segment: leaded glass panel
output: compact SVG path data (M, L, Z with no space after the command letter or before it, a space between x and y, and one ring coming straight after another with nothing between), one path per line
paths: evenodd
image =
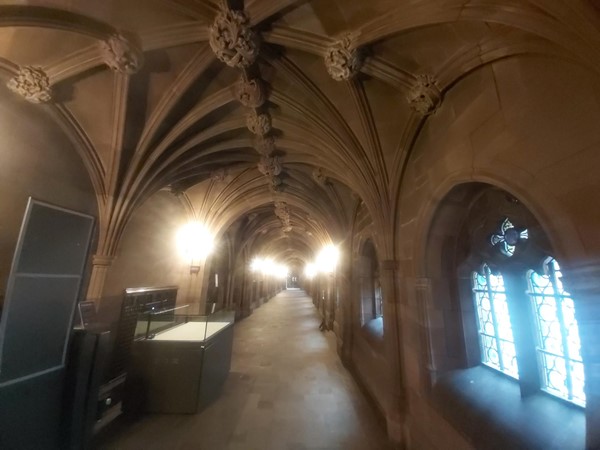
M585 405L584 382L584 375L579 332L575 315L575 308L573 300L568 292L564 290L561 279L561 273L559 265L556 260L550 259L544 266L544 274L540 274L534 271L529 272L529 284L536 325L537 345L537 352L540 363L540 370L542 389L552 394L583 406Z
M494 275L485 263L481 273L474 272L472 276L472 284L477 313L479 337L482 363L515 378L519 378L515 347L503 277L499 275Z

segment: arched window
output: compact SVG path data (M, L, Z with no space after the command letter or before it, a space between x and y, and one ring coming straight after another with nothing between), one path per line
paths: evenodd
M543 266L543 273L541 274L533 270L529 271L529 295L532 301L536 332L536 349L540 366L541 388L549 393L580 405L585 405L584 381L584 372L578 326L575 316L575 308L573 300L568 292L564 290L561 278L562 276L558 262L550 257Z
M524 381L530 388L537 385L543 391L581 406L585 405L583 364L580 351L580 343L573 299L563 288L559 264L553 257L545 257L539 272L528 266L533 264L535 255L527 255L528 250L524 245L520 249L518 263L512 265L512 260L519 245L528 240L530 234L526 228L517 229L508 217L503 219L498 232L491 234L489 244L504 257L490 254L495 263L497 273L493 273L487 262L483 263L480 270L472 272L472 289L475 306L481 363L516 379L521 379L519 366L529 367L523 370ZM513 326L520 327L517 331L521 338L519 343L515 342ZM519 304L525 301L531 302L531 309ZM510 278L508 290L505 285L504 275ZM525 361L535 354L535 361Z
M483 264L481 272L473 272L473 290L477 314L478 330L481 354L481 362L508 375L518 379L518 366L517 366L515 345L503 278L500 274L494 275L487 264Z
M569 296L569 285L563 286L560 263L542 226L524 204L505 191L483 183L469 183L457 187L448 194L438 208L427 236L427 251L424 263L426 277L416 279L416 305L426 308L420 312L427 326L424 350L424 383L431 387L432 402L445 417L470 438L476 448L487 448L492 435L495 448L565 448L566 443L574 448L583 448L585 440L585 382L576 317L577 299ZM561 428L561 441L552 433L537 432ZM488 433L479 433L484 426ZM531 416L531 422L522 420Z

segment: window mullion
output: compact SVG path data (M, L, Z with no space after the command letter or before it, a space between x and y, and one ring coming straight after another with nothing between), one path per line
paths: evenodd
M495 337L494 335L499 361L500 370L504 371L505 367L502 349L501 346L501 339L498 332L499 328L498 322L496 314L496 308L494 303L495 299L495 293L492 288L492 284L490 278L490 269L486 267L485 271L487 291L488 291L488 297L490 302L491 310L492 321L495 332Z
M523 269L514 267L508 270L503 271L508 305L515 343L517 363L519 368L519 379L522 396L530 395L538 391L540 387L539 382L538 366L533 323L529 297L527 295L527 280Z

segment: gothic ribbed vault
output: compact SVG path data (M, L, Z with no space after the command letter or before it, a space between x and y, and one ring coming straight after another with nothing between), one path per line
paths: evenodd
M268 245L271 252L304 262L323 242L344 240L358 204L362 202L381 233L376 237L384 258L392 256L397 218L394 213L403 181L403 169L424 122L443 101L444 93L463 77L483 65L522 54L535 54L575 60L595 71L600 70L599 43L592 18L580 26L586 7L539 0L494 2L461 0L409 2L386 0L366 2L287 0L234 2L162 0L145 1L142 9L136 0L95 3L54 0L26 6L0 5L0 72L10 89L2 89L2 96L19 94L49 111L76 142L99 199L100 232L98 254L112 256L132 212L155 192L167 188L180 197L192 214L213 226L220 235L235 223L244 229L244 246ZM284 224L274 213L277 202L286 203L290 219Z

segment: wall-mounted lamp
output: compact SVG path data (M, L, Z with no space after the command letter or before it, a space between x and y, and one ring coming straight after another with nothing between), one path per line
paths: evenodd
M309 264L306 264L304 272L306 277L309 279L312 279L317 273L317 269L316 265L312 263L307 263Z
M190 274L195 274L199 273L201 266L206 258L212 251L214 247L214 240L213 236L207 228L202 224L198 222L190 222L178 229L177 236L177 244L180 253L183 258L190 263Z
M333 245L326 245L321 251L317 257L316 261L316 265L319 272L330 273L335 272L339 258L339 251L337 247Z

